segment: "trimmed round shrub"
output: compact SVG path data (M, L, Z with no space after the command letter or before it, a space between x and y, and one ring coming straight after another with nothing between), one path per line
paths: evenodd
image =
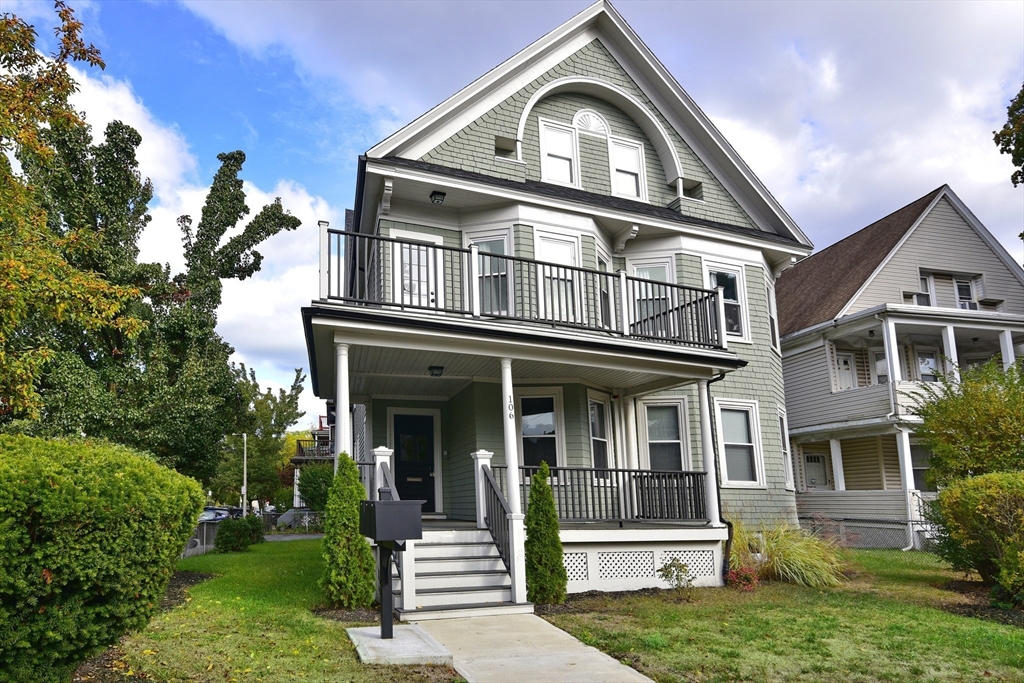
M528 509L525 518L525 563L528 600L537 604L560 604L565 601L567 590L567 573L565 568L557 514L552 490L548 482L550 471L547 463L542 461L539 471L533 475L530 488Z
M144 628L156 609L184 547L195 528L204 497L198 483L156 463L154 459L121 446L86 440L46 440L20 436L0 436L0 680L44 682L69 680L77 664L116 642L123 634Z
M995 473L959 480L940 492L934 504L931 519L940 526L936 552L956 569L976 571L986 583L999 585L1015 604L1024 604L1024 472Z
M328 495L335 477L333 464L313 464L301 468L299 478L299 492L302 499L309 508L318 512L324 511L328 503ZM341 458L339 457L339 471Z
M372 603L375 592L375 559L369 543L359 530L359 502L365 499L365 490L360 480L358 468L354 461L343 453L338 460L338 472L329 491L324 518L324 538L322 544L322 552L325 562L324 572L319 582L331 605L347 608L367 607ZM304 471L300 478L300 487L305 475Z
M217 534L215 538L215 549L220 552L238 552L247 550L250 545L265 542L263 520L259 516L251 515L242 518L230 518L222 520L218 525Z

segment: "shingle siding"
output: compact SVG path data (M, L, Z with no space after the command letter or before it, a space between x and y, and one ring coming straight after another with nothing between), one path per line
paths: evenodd
M681 212L686 215L756 229L752 220L708 169L599 40L594 40L423 156L424 161L512 180L540 179L539 151L534 151L531 155L526 148L527 140L523 140L525 165L495 158L494 136L516 138L520 118L530 97L545 84L563 77L584 76L600 79L624 89L646 106L670 136L683 169L684 177L703 183L704 203L684 202ZM649 190L652 202L664 206L676 196L666 189L665 173L649 142L645 146ZM557 94L540 102L534 110L548 106L548 100L564 103L567 98L579 98L601 107L601 112L616 111L609 121L614 133L616 125L630 123L634 131L639 128L617 109L593 98L576 95ZM587 164L594 166L594 175L587 182L596 187L599 182L598 167L602 166L599 155L588 152ZM536 115L532 113L523 138L537 140ZM607 164L604 164L604 179L608 177ZM588 151L594 147L585 143Z

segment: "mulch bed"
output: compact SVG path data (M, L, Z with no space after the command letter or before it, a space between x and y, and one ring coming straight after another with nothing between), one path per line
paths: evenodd
M1024 628L1024 610L1014 609L1003 609L990 605L989 587L978 581L968 581L958 580L945 583L940 588L957 593L967 598L967 602L943 605L942 609L948 612L963 616L971 617Z
M344 623L363 624L374 624L380 622L380 616L379 611L369 608L358 608L349 610L341 609L334 609L321 608L313 610L313 613L323 618Z
M117 645L109 648L102 653L80 665L72 677L73 683L118 683L126 681L152 680L147 674L134 672L124 660L125 652ZM168 611L186 602L188 588L213 577L213 575L196 572L178 571L173 574L160 604L161 611Z

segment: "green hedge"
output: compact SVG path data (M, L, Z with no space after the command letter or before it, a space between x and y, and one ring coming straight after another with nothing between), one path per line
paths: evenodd
M957 569L977 571L984 581L1001 587L1011 602L1024 606L1024 473L994 473L960 480L941 491L934 505L931 518L940 528L937 552Z
M0 681L67 681L78 663L116 642L122 634L143 628L154 613L187 540L194 531L204 498L198 483L160 465L147 456L105 442L48 440L17 436L0 436Z
M301 498L310 509L320 512L326 510L329 492L335 477L333 464L326 463L303 466L300 470L298 487Z
M345 608L367 607L372 603L375 591L375 559L369 543L359 531L359 503L366 498L365 489L360 481L358 467L352 459L343 453L338 460L338 472L333 481L326 504L322 550L325 563L320 583L329 602L333 605ZM305 473L299 477L301 486Z
M231 518L225 519L218 523L217 534L215 538L215 550L222 552L237 552L247 550L250 545L265 542L264 525L261 517L254 515L250 515L243 518Z

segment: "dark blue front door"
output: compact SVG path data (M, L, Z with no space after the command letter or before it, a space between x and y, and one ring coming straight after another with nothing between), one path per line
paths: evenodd
M434 479L434 417L430 415L394 415L395 479L399 494L402 500L427 500L422 509L426 512L435 512Z

